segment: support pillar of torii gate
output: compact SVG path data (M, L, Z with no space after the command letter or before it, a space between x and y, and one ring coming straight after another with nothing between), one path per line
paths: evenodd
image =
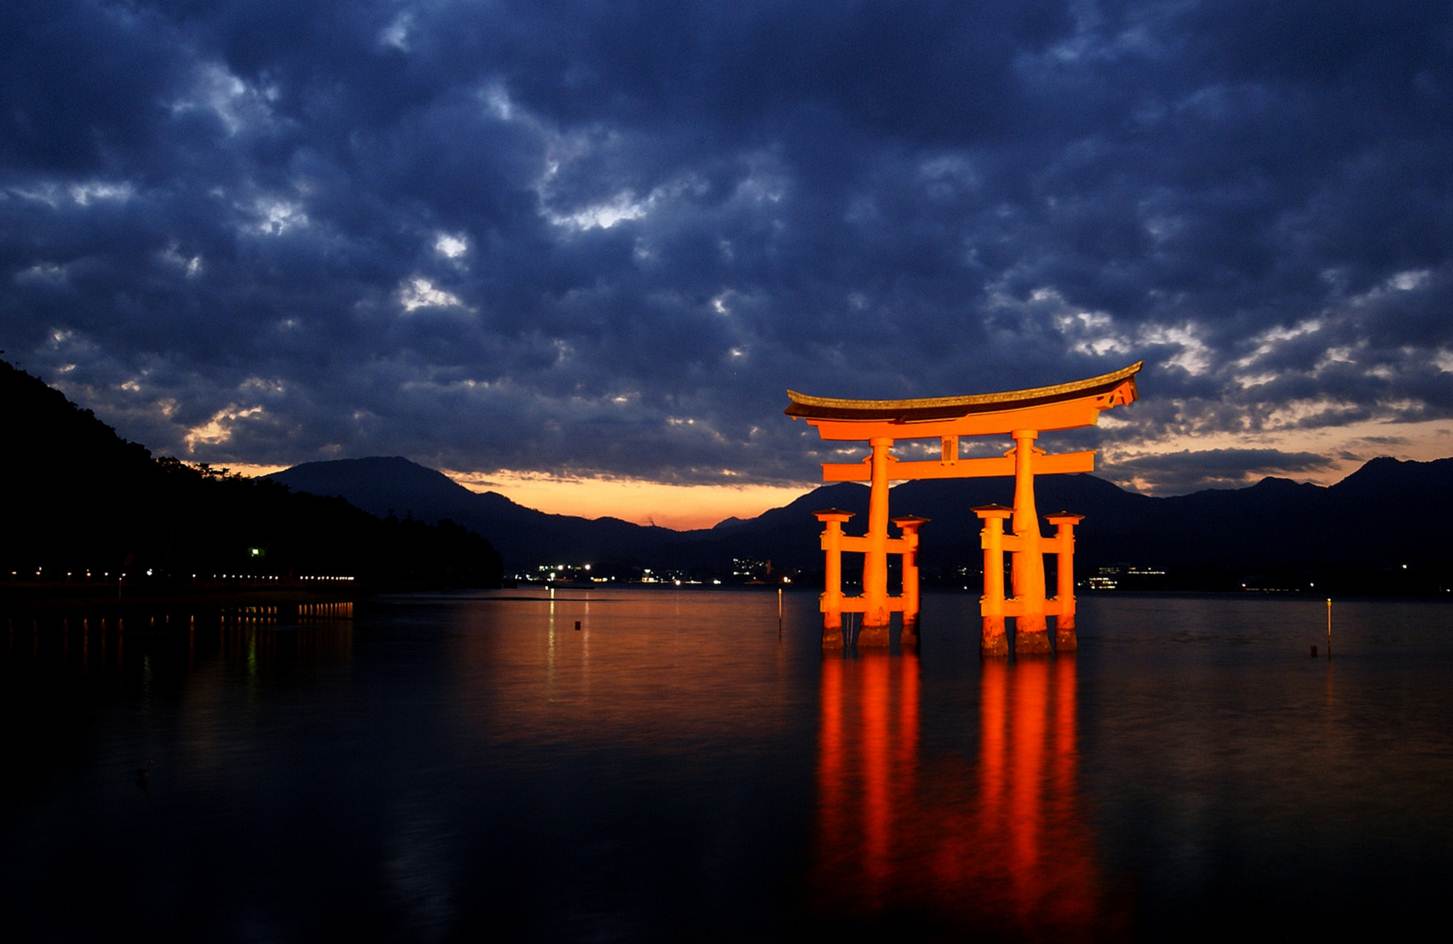
M870 485L867 533L859 537L842 533L851 513L830 509L817 514L824 527L825 589L820 601L825 649L842 645L842 613L862 613L858 645L886 644L891 612L902 612L904 629L916 638L918 614L917 531L926 519L894 518L901 535L889 537L889 481L1013 475L1015 482L1013 507L989 506L973 509L981 520L985 590L981 598L982 650L987 656L1009 654L1005 618L1014 618L1016 653L1049 652L1048 617L1056 618L1056 649L1063 651L1076 647L1073 571L1074 528L1082 516L1064 512L1048 517L1058 530L1050 537L1041 536L1033 489L1033 475L1093 471L1094 451L1049 454L1035 445L1041 433L1094 425L1102 411L1137 400L1136 378L1143 361L1117 371L1057 385L997 393L905 400L865 400L815 397L789 390L787 415L807 420L825 440L866 442L870 453L859 463L823 463L824 482L865 481ZM964 458L958 454L961 437L1008 435L1014 444L1002 457ZM841 589L841 553L863 553L862 596L843 596ZM901 440L938 440L939 459L902 461L893 456L893 446ZM903 593L896 597L888 595L888 557L903 555ZM1057 555L1056 597L1046 597L1044 554ZM1011 554L1011 597L1004 594L1003 553Z

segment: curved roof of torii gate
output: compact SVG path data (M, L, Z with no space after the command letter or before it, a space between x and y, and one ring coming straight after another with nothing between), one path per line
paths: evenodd
M1142 360L1118 370L1089 378L1046 386L993 393L913 399L875 400L818 397L791 390L787 391L790 403L785 412L789 416L816 419L906 422L962 417L977 413L1006 411L1091 397L1107 392L1129 381L1130 393L1127 403L1135 398L1133 377L1143 366Z

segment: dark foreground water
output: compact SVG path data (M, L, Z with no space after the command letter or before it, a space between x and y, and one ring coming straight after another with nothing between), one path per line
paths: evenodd
M347 619L169 614L150 619L9 620L0 653L4 758L0 775L0 937L30 939L350 940L570 940L846 938L1185 939L1279 930L1297 937L1353 930L1384 936L1429 915L1444 923L1453 863L1453 605L1355 601L1336 605L1335 658L1327 661L1321 601L1098 596L1082 601L1082 651L1067 659L981 664L972 596L928 596L921 652L823 658L810 594L789 594L780 635L774 594L564 590L550 603L537 593L398 598L361 606Z

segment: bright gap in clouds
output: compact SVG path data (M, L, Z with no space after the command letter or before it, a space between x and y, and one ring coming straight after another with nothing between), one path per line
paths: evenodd
M292 467L287 465L218 461L209 464L216 469L226 469L228 473L250 478L264 476L283 471Z
M468 251L468 242L466 237L442 233L437 236L434 246L437 253L451 260L456 260Z
M1412 461L1430 461L1453 455L1453 421L1392 422L1369 420L1341 425L1307 429L1295 428L1248 433L1223 433L1176 437L1157 442L1138 441L1121 445L1112 438L1105 440L1098 452L1095 475L1129 489L1156 495L1181 495L1185 490L1157 490L1131 480L1117 469L1117 463L1147 457L1222 450L1266 449L1289 454L1311 453L1329 460L1323 469L1299 471L1250 471L1240 486L1211 486L1219 488L1252 486L1267 475L1324 486L1334 485L1372 459L1383 456ZM1110 426L1109 417L1101 417L1101 426Z

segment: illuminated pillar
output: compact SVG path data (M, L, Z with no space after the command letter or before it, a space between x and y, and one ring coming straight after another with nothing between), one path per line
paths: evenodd
M914 516L902 516L891 519L900 530L904 548L902 555L902 582L903 618L901 642L905 644L917 643L919 609L919 573L917 563L917 551L919 544L919 528L930 519Z
M1017 429L1012 432L1015 443L1015 490L1012 525L1017 545L1012 554L1012 581L1013 595L1020 605L1016 620L1014 649L1018 655L1050 652L1045 613L1045 582L1039 522L1034 500L1033 469L1034 442L1038 435L1036 430Z
M893 439L886 437L875 437L869 442L872 448L867 547L864 560L863 589L865 609L862 626L866 632L859 634L858 643L886 643L889 614L887 602L887 554L889 502L888 467Z
M1076 606L1074 591L1074 528L1085 516L1064 512L1047 516L1047 520L1056 527L1057 579L1057 600L1060 610L1056 621L1055 644L1056 653L1077 650L1077 638L1075 618Z
M995 504L972 508L981 521L981 546L983 550L983 595L980 602L982 623L981 654L991 656L1005 656L1009 654L1008 640L1005 631L1003 553L1004 522L1012 515L1011 509Z
M841 559L842 525L852 517L852 513L834 509L825 509L814 513L816 518L825 525L819 544L825 554L824 591L820 599L820 610L823 614L822 647L828 649L841 649L843 645L841 622Z

